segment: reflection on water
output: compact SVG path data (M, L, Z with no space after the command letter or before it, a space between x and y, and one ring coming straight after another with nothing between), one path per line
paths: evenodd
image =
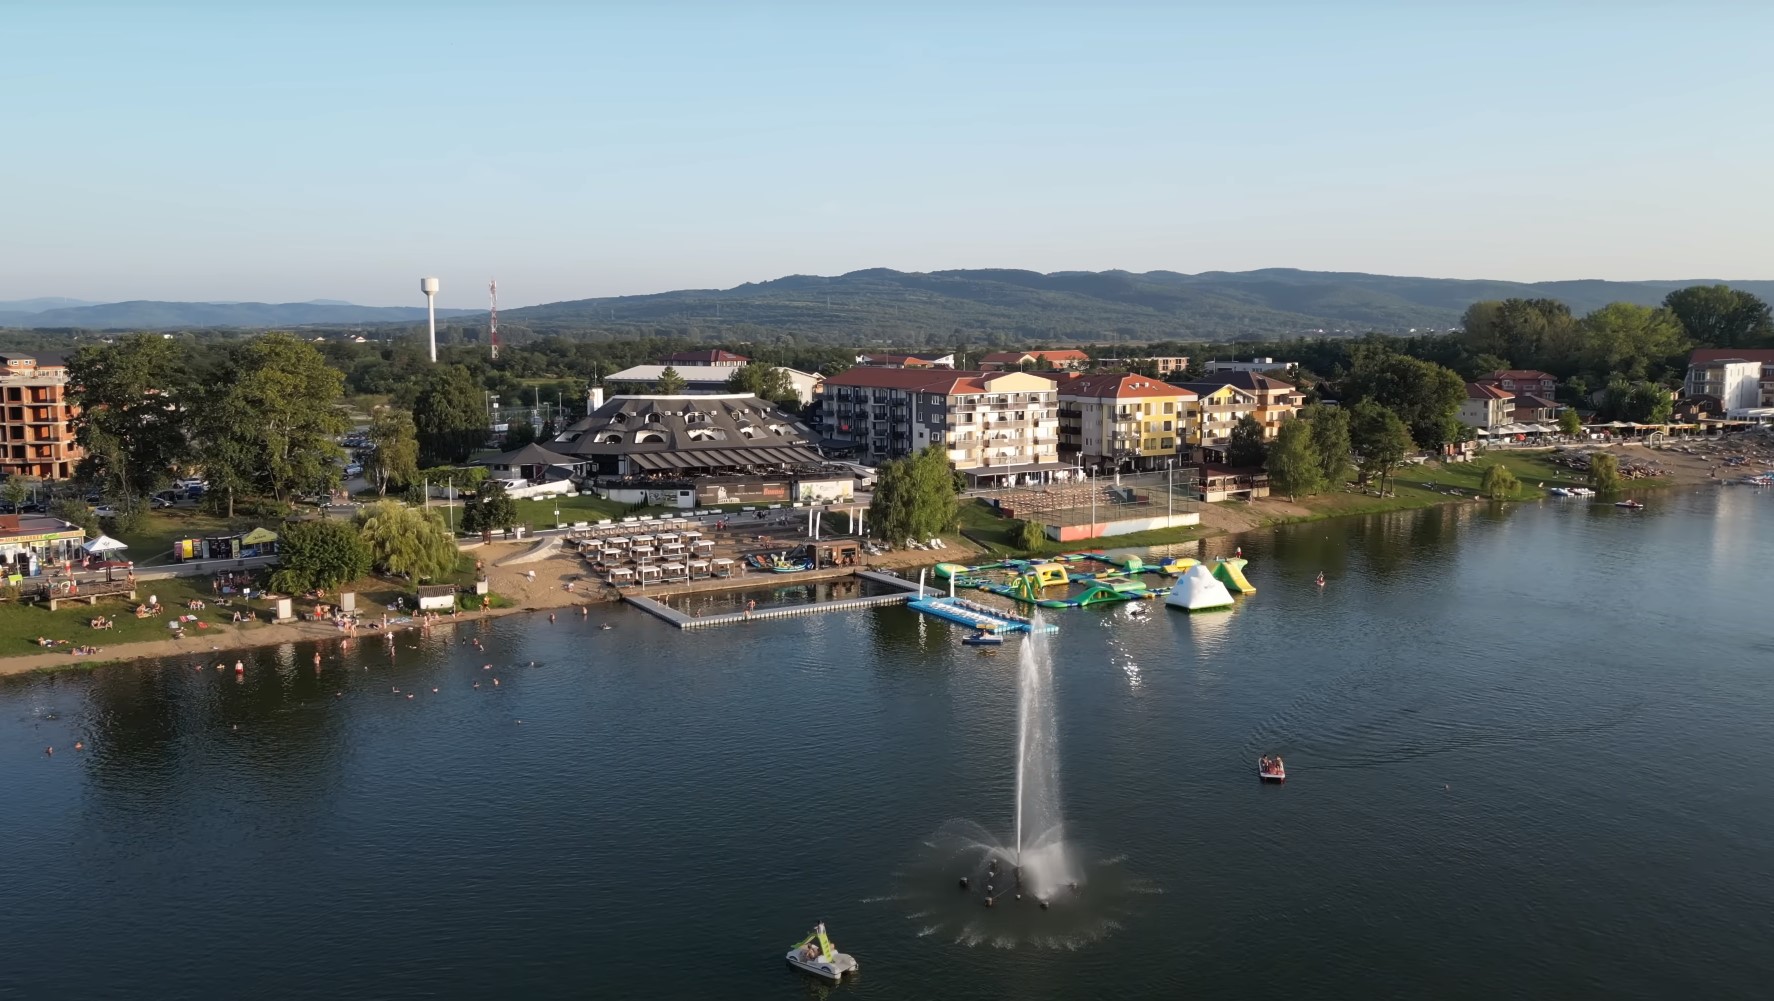
M748 587L740 590L681 594L659 599L669 606L692 615L709 615L743 611L752 601L758 609L874 596L895 593L898 589L865 578L855 577L842 577L827 580L794 582Z
M1762 759L1774 702L1764 576L1774 561L1773 490L1660 494L1637 516L1590 504L1465 505L1240 536L1256 592L1227 613L1189 615L1154 604L1052 612L1052 678L1068 839L1087 846L1088 908L980 916L931 839L950 817L1013 828L1017 651L963 648L960 629L896 606L682 633L626 607L596 606L588 616L515 616L353 646L297 644L249 654L242 680L194 646L188 659L0 681L0 884L8 888L8 959L0 965L0 997L208 997L276 997L483 998L662 997L826 996L780 962L786 946L823 918L865 973L840 993L888 998L1169 997L1760 997L1773 974L1773 801L1731 763ZM725 602L781 603L850 595L787 583ZM1005 932L1020 941L1058 930L1059 950L981 948ZM1287 785L1259 785L1255 757L1285 755ZM1074 935L1054 917L1120 922L1107 937Z

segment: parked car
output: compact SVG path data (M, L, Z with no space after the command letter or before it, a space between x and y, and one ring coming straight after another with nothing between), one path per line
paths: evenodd
M97 505L93 510L93 514L99 518L115 518L118 514L117 510L114 505L106 504Z
M150 498L150 507L154 509L160 509L172 507L174 503L173 499L169 496L162 494L156 494Z
M348 477L355 477L361 475L364 470L363 464L353 463L344 467L344 474Z
M207 481L200 478L186 478L175 481L175 487L189 491L200 491L208 486Z

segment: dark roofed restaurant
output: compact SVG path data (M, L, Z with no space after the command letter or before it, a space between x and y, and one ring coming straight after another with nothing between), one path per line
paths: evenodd
M684 396L617 396L558 436L546 448L562 455L565 462L590 464L598 477L688 477L822 464L809 429L797 419L750 394Z

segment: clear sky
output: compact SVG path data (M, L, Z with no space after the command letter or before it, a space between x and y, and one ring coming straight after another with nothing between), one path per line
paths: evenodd
M1457 277L1774 278L1774 59L1774 3L1466 0L1301 3L814 2L413 3L257 0L207 4L0 0L0 298L304 300L418 305L420 275L441 276L440 306L479 307L494 275L506 305L698 287L869 267L1232 270L1275 266Z

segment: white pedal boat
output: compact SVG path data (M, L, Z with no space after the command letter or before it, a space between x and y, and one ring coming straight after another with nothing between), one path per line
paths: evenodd
M808 973L836 982L840 980L844 974L858 972L859 966L854 957L837 951L827 935L823 923L819 923L808 936L788 951L785 958L789 965Z

